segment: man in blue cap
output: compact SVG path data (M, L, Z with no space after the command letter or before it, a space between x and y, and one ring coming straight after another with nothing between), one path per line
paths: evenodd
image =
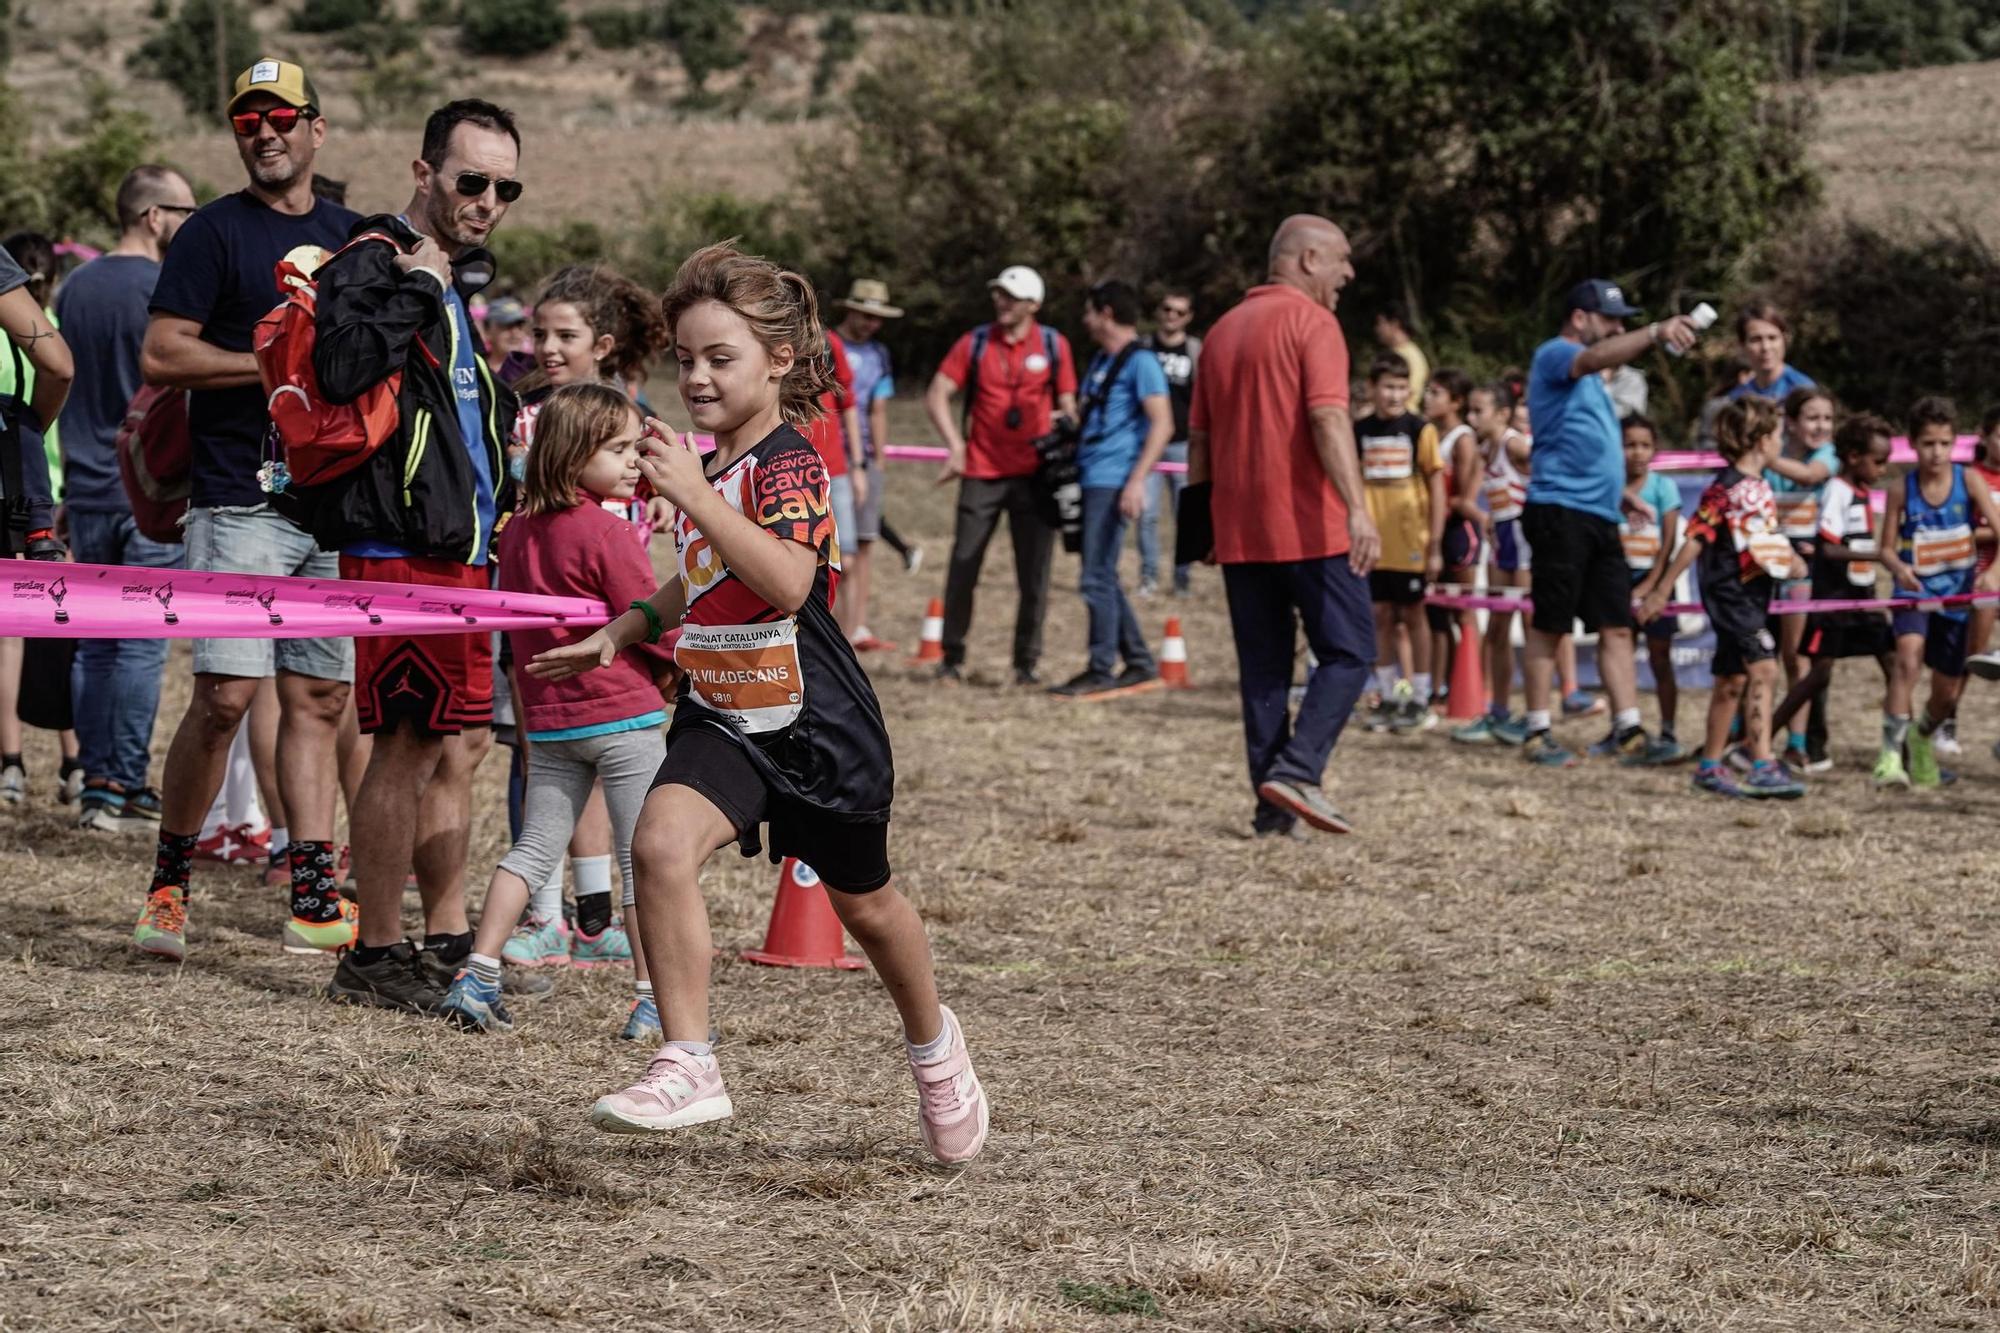
M1651 744L1639 721L1629 576L1618 533L1625 482L1620 422L1599 372L1629 363L1660 344L1679 354L1696 343L1697 329L1681 315L1628 332L1624 322L1640 314L1614 282L1590 278L1570 291L1563 331L1537 349L1529 369L1527 393L1534 434L1529 488L1522 523L1533 556L1532 613L1526 652L1526 757L1535 764L1568 767L1578 759L1550 733L1550 696L1557 644L1578 620L1599 636L1599 670L1613 706L1613 733L1599 749L1626 762L1647 762Z

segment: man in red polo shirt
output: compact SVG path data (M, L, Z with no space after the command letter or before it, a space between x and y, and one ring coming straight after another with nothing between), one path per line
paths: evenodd
M1252 826L1258 836L1293 835L1299 820L1329 833L1351 829L1321 790L1322 774L1374 661L1375 639L1367 575L1380 553L1380 539L1367 511L1349 407L1348 355L1334 311L1341 288L1354 276L1349 243L1339 228L1324 218L1297 214L1281 224L1270 244L1267 278L1215 324L1205 342L1190 415L1189 474L1182 511L1196 513L1205 501L1214 532L1211 558L1222 565L1237 653L1250 778L1258 800ZM1317 660L1294 722L1288 708L1297 622Z
M1033 441L1051 430L1056 414L1075 419L1077 383L1070 348L1062 334L1037 322L1036 315L1046 295L1043 281L1033 269L1018 265L1003 270L989 285L996 320L961 336L948 354L925 394L929 417L950 451L939 484L960 479L954 539L945 592L941 680L960 680L983 556L1004 510L1014 551L1019 600L1013 646L1015 683L1036 684L1055 533L1036 510L1033 486L1037 457ZM950 409L953 396L965 392L965 432Z

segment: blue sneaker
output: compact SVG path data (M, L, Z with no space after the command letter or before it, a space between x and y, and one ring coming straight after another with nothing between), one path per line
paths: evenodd
M1622 755L1618 761L1625 766L1666 766L1676 764L1684 760L1688 753L1686 747L1673 738L1649 738L1642 749Z
M619 1037L624 1040L637 1042L658 1043L662 1038L662 1026L655 998L649 995L635 997L629 1016Z
M1496 743L1493 733L1495 719L1488 714L1452 730L1449 734L1451 740L1457 743L1473 745L1491 745Z
M1542 732L1535 738L1527 742L1524 748L1525 757L1532 765L1565 768L1575 766L1579 761L1577 755L1556 741L1550 733Z
M487 1032L510 1032L514 1029L511 1016L502 1003L500 985L484 983L467 968L455 976L437 1012L448 1021L467 1030Z
M1516 715L1503 720L1493 722L1491 729L1492 739L1498 744L1511 747L1520 747L1526 743L1528 736L1527 720L1524 715Z
M1797 799L1805 794L1805 787L1785 765L1775 760L1768 760L1756 764L1741 789L1744 795L1762 799Z
M1562 704L1562 711L1565 716L1571 718L1589 716L1608 711L1609 705L1602 697L1583 690L1578 690L1564 697Z
M1697 790L1731 798L1744 798L1746 793L1726 766L1703 764L1697 768L1691 783Z

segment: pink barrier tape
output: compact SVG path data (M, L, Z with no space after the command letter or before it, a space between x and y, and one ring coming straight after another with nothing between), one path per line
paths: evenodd
M408 635L571 626L586 629L609 622L613 613L605 604L584 599L478 589L444 589L383 582L267 576L86 564L8 562L0 595L0 636L71 638L270 638Z
M1767 613L1779 615L1910 609L1928 612L1981 603L2000 603L2000 592L1953 594L1937 598L1909 596L1885 599L1854 599L1784 600L1771 602ZM1509 597L1486 594L1430 593L1425 599L1427 604L1462 610L1521 611L1533 608L1530 597ZM1702 603L1671 603L1662 608L1662 614L1706 614Z
M1722 468L1725 462L1719 454L1691 451L1671 451L1657 453L1652 464L1654 470L1664 472L1714 470ZM1915 462L1915 455L1906 436L1892 437L1891 463L1906 464ZM1979 438L1974 435L1960 435L1954 443L1953 460L1960 462L1970 461Z
M897 445L885 445L879 451L884 458L911 461L942 462L948 457L948 450L941 446ZM1162 461L1156 465L1155 471L1163 473L1186 473L1187 464Z

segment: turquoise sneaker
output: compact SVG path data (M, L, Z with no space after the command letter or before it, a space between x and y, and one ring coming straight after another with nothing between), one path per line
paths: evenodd
M662 1040L662 1026L655 998L649 995L636 997L627 1020L620 1034L621 1039L628 1041L654 1043Z
M1519 747L1525 744L1528 737L1526 716L1518 714L1492 724L1491 733L1493 740L1498 744L1511 747Z
M1472 745L1491 745L1496 743L1493 732L1495 721L1490 715L1484 715L1467 724L1453 729L1449 734L1451 740L1456 743Z
M1550 733L1543 732L1525 747L1524 754L1529 763L1539 766L1566 768L1575 766L1579 761L1576 754L1556 741Z
M502 957L504 962L523 967L567 966L571 963L570 932L559 916L558 917L546 922L529 919L516 928L503 947Z
M615 966L629 966L633 960L629 938L620 918L614 917L601 934L593 937L578 927L569 938L569 960L575 967L588 968Z
M439 1014L454 1025L472 1031L505 1033L514 1030L511 1016L502 1003L500 986L482 982L469 969L460 971L453 980L438 1010Z

